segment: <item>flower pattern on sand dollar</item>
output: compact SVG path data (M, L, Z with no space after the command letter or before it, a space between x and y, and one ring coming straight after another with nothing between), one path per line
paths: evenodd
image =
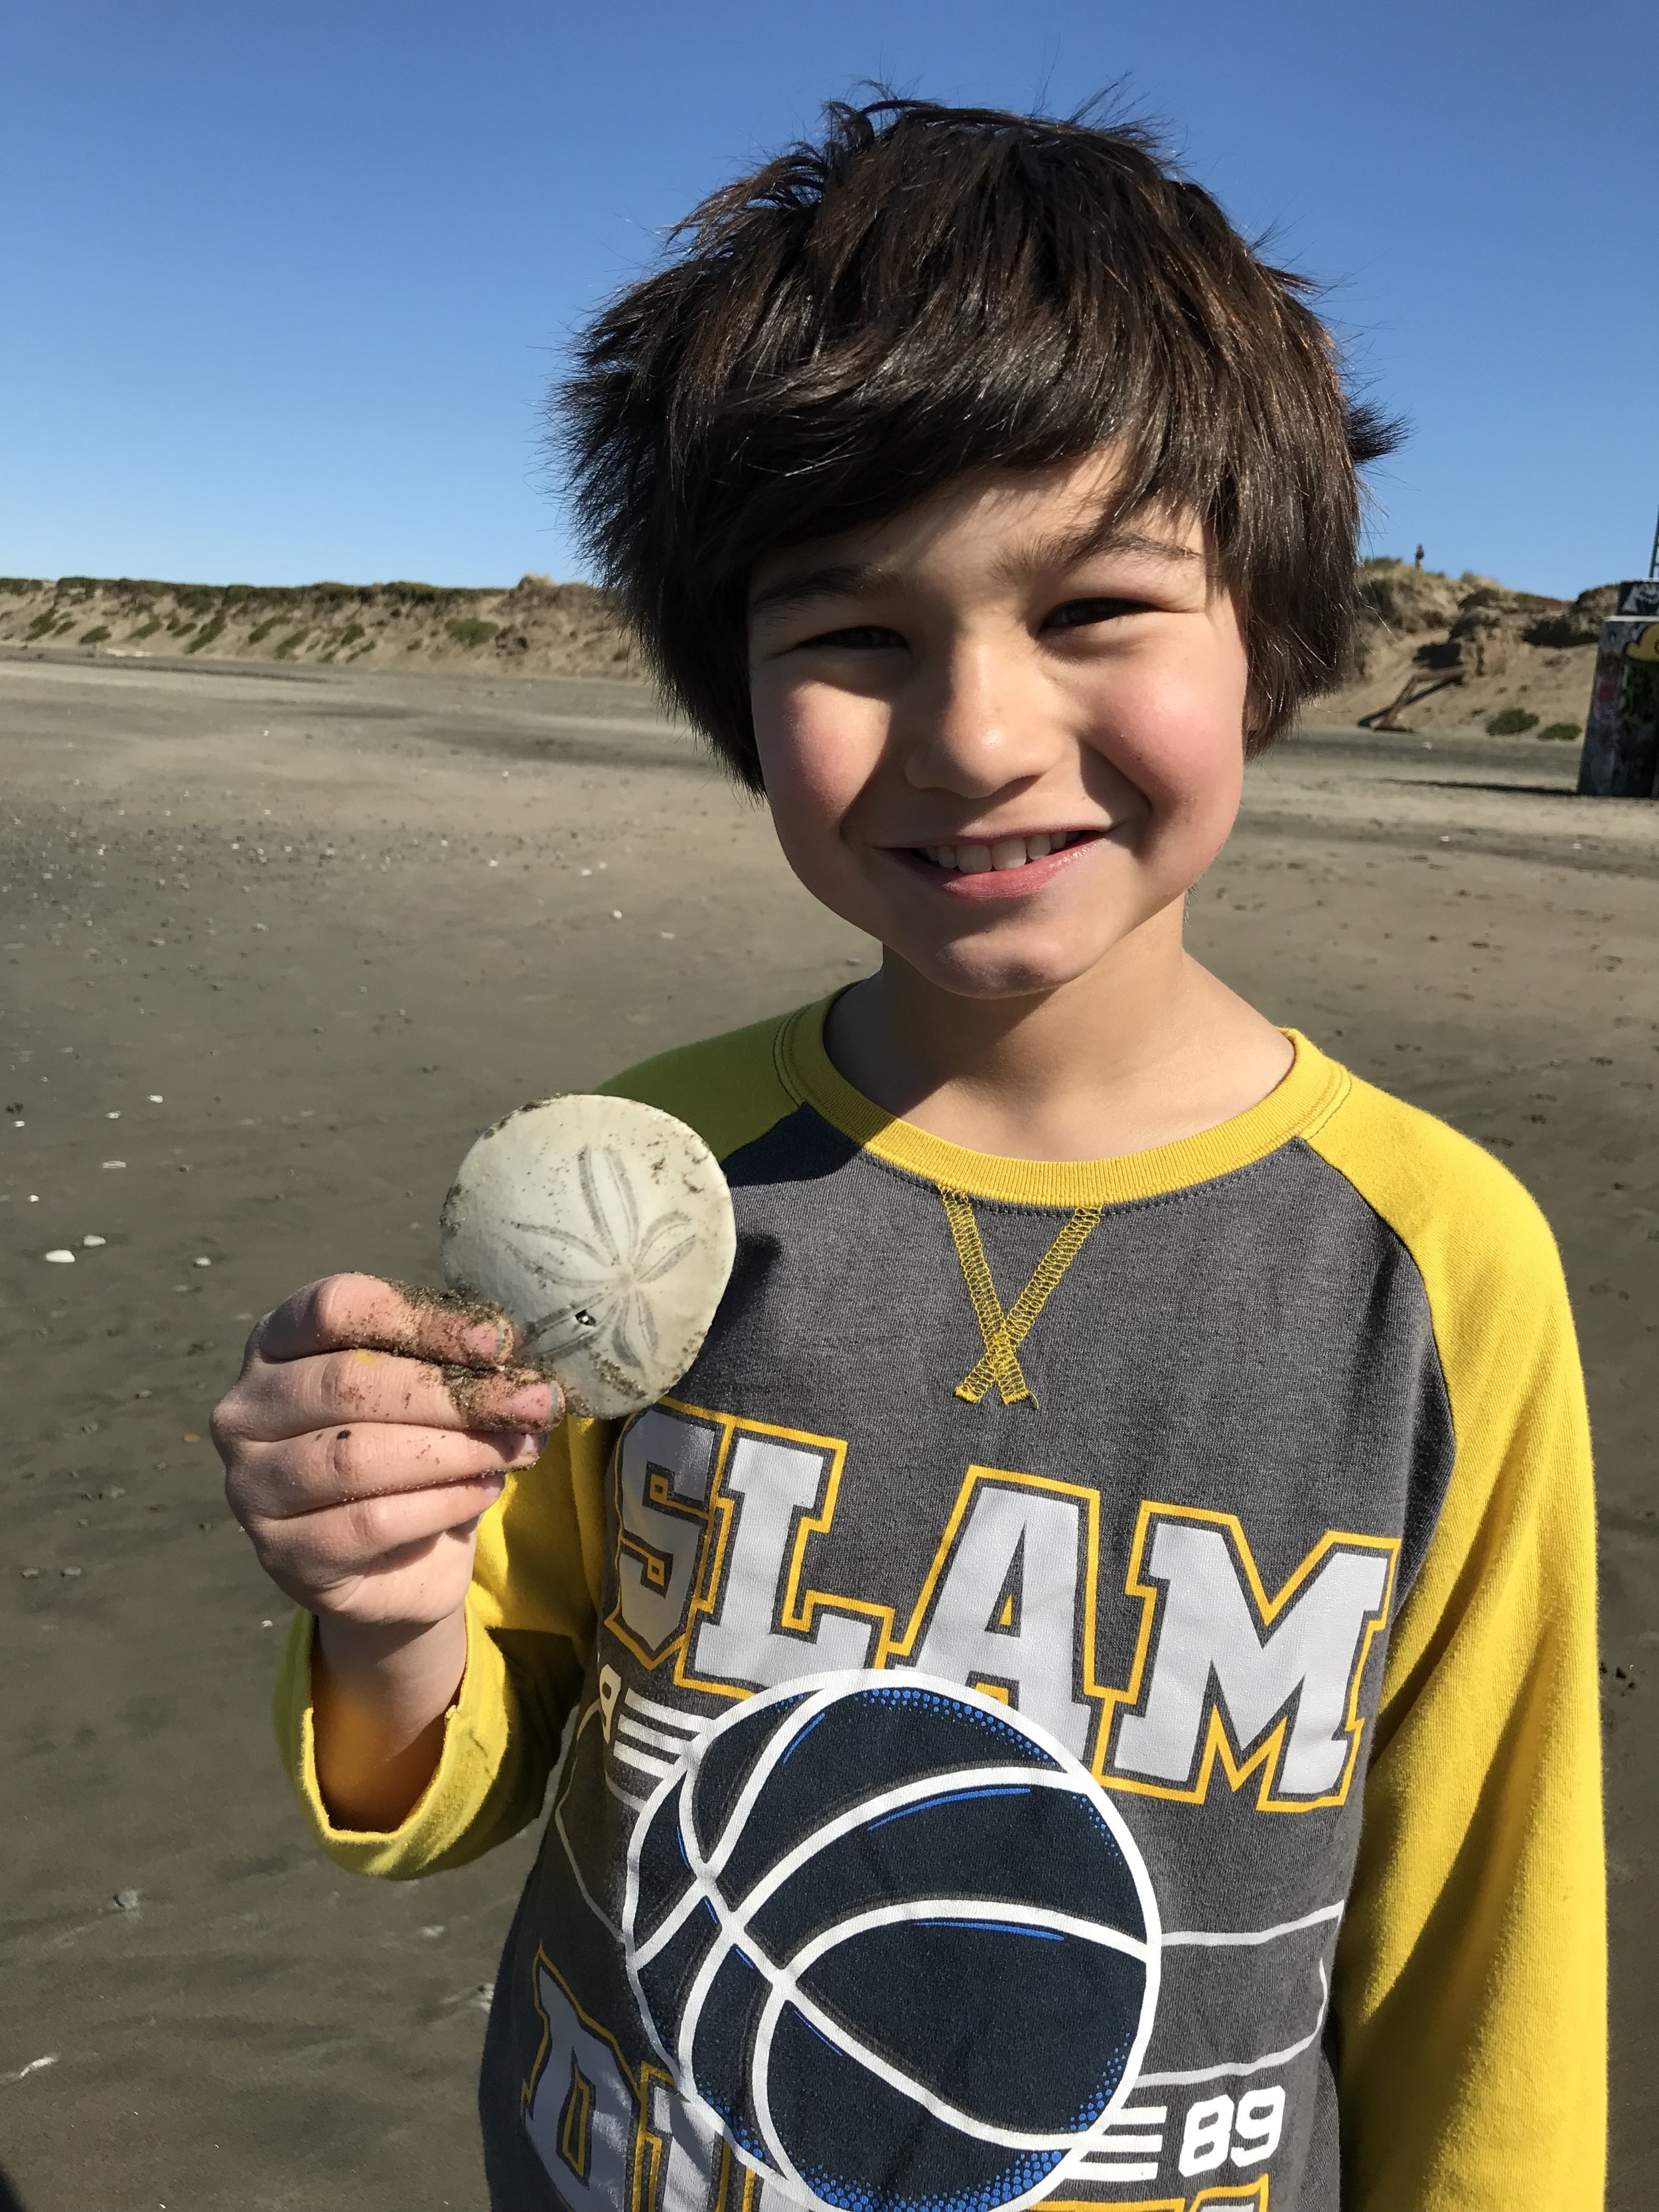
M632 1373L643 1370L659 1347L649 1291L698 1248L692 1218L679 1207L644 1215L630 1169L638 1158L610 1146L584 1145L574 1164L591 1233L588 1237L549 1220L514 1219L507 1225L531 1241L515 1246L518 1259L555 1297L557 1303L531 1322L524 1349L532 1358L554 1360L581 1346ZM549 1245L562 1255L564 1264L556 1269L546 1261Z

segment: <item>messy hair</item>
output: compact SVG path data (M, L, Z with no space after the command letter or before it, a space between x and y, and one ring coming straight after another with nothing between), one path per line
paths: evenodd
M1253 252L1209 194L1177 173L1149 131L886 98L827 108L822 139L799 144L709 197L674 231L665 264L611 301L582 336L562 402L561 446L582 538L666 691L752 789L761 785L749 700L746 596L756 564L776 550L880 522L969 472L1053 466L1111 442L1122 457L1111 504L1119 516L1151 506L1188 510L1201 520L1213 577L1236 600L1249 663L1246 744L1256 751L1286 726L1303 701L1341 679L1353 621L1359 500L1355 469L1391 448L1395 428L1348 393L1331 338L1307 302L1311 285Z

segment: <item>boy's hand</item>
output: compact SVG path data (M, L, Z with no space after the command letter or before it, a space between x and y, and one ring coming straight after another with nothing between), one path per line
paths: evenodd
M250 1338L240 1376L214 1411L211 1433L227 1468L227 1497L266 1571L288 1596L326 1621L419 1632L459 1612L471 1577L477 1521L504 1488L506 1472L532 1464L564 1409L556 1384L511 1364L511 1326L412 1299L378 1278L350 1273L330 1277L299 1291L258 1324Z

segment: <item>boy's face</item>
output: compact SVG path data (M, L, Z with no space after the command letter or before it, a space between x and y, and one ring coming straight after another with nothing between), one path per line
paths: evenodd
M813 895L945 991L988 999L1042 993L1082 978L1136 931L1179 935L1182 896L1215 858L1235 820L1242 782L1247 659L1231 598L1211 586L1198 526L1184 519L1148 515L1101 531L1114 463L1106 452L1054 470L964 482L875 527L787 550L761 564L751 586L750 636L753 719L768 799L787 860Z

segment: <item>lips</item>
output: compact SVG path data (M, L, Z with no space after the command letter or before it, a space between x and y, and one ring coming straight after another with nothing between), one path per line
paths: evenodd
M1109 833L1103 830L1066 830L944 845L929 845L898 849L893 855L908 870L951 897L975 900L1017 896L1034 893L1073 864Z

